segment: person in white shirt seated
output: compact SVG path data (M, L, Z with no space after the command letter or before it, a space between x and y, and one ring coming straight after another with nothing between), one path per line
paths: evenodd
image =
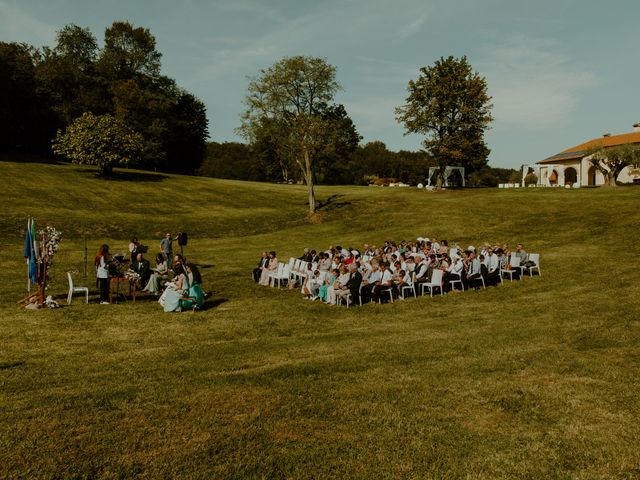
M316 300L318 296L320 288L323 284L325 274L319 270L315 270L312 275L308 275L302 288L303 293L307 299Z
M373 260L371 264L371 269L367 270L363 276L363 280L361 286L361 296L363 304L371 300L371 295L373 287L381 280L382 274L379 266L377 261Z
M343 265L340 269L340 274L334 283L327 288L327 303L334 305L337 303L336 290L347 284L350 276L349 272L347 267Z
M492 247L487 247L487 254L484 263L487 269L487 283L491 285L496 285L500 280L500 264L498 256L494 252Z
M377 302L384 300L390 297L388 293L381 293L385 290L390 288L392 290L391 295L395 294L397 290L392 278L392 273L389 269L387 263L381 263L381 276L380 281L373 285L371 292L372 301Z
M473 283L481 277L481 264L480 260L476 257L476 253L472 250L469 255L469 268L467 274L465 278L467 286L467 288L475 284Z
M461 258L457 255L452 258L450 256L449 258L448 266L445 270L443 277L445 287L448 287L450 282L456 280L462 280L463 268L463 263Z
M320 271L326 272L330 270L332 264L331 260L329 256L323 252L322 251L319 255L319 259L317 267Z

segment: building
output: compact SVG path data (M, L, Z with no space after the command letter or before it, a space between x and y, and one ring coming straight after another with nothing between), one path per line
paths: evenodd
M533 170L538 179L538 186L569 186L574 187L603 185L605 181L604 175L594 166L588 153L590 149L600 147L608 148L626 144L636 144L640 146L640 122L633 126L634 130L629 133L616 135L606 134L601 137L593 139L552 156L533 165L524 165L522 173L522 183L524 187L524 177ZM621 183L632 183L640 178L640 169L628 166L619 174L617 181Z

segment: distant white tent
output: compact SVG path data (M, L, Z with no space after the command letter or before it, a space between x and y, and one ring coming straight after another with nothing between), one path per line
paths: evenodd
M464 167L447 166L444 170L444 181L443 186L448 188L449 184L449 179L452 173L456 171L459 172L462 180L462 187L465 187L465 171ZM431 180L433 176L439 169L438 167L430 167L428 173L427 183L427 187L432 186Z

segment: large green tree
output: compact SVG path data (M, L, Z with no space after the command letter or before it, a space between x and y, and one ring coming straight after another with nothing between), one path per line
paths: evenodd
M324 59L305 56L296 56L282 59L260 73L256 78L251 79L245 99L246 109L239 132L252 143L264 125L270 121L282 129L278 138L281 154L292 161L297 167L307 187L310 213L314 213L316 208L314 187L316 170L316 162L319 156L336 148L329 121L322 116L322 112L333 103L334 95L341 88L335 78L336 69Z
M492 121L491 110L491 98L488 94L486 79L473 70L466 57L456 58L450 56L438 60L431 66L421 68L418 79L409 81L407 102L396 109L396 119L405 126L406 134L416 133L426 135L423 145L426 151L437 163L439 169L437 183L441 186L444 168L448 166L462 166L471 171L477 170L486 164L490 152L484 141L484 132Z
M110 115L103 115L97 116L90 113L85 113L72 122L67 128L65 132L59 131L52 143L54 153L65 157L75 163L98 166L100 176L110 175L114 166L125 166L135 162L140 157L143 147L143 137L138 133L130 129L121 121Z
M127 21L115 21L105 32L104 45L99 58L99 66L104 75L110 78L121 80L128 79L141 75L152 77L160 76L161 58L161 53L156 50L156 40L148 28L135 27Z

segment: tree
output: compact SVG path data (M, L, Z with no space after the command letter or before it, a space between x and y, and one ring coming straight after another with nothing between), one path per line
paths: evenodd
M99 66L104 75L109 78L123 80L130 79L140 75L145 75L151 77L157 77L160 73L160 65L161 53L157 52L155 38L147 28L137 27L126 21L113 22L112 26L106 29L104 39L104 45L99 60Z
M140 134L130 129L121 121L110 115L97 116L90 113L85 113L70 124L64 133L60 129L52 143L54 153L65 157L75 163L98 166L100 176L110 175L114 166L127 165L137 160L141 154L144 140Z
M50 122L46 119L48 111L47 104L38 93L35 65L39 62L39 54L36 49L26 44L0 42L0 150L25 150L38 153L47 146L50 138L48 128Z
M349 163L362 138L356 129L352 120L348 115L343 105L339 104L327 107L320 113L326 125L325 136L325 143L328 147L321 152L318 158L316 173L316 180L324 184L352 184L355 176L349 167Z
M406 99L406 104L395 109L397 122L404 123L406 134L417 133L427 135L423 143L427 153L435 160L439 168L436 186L441 187L444 169L447 165L454 166L462 166L470 170L477 170L486 164L489 151L484 142L483 135L491 120L491 98L488 94L486 80L474 71L464 56L458 59L451 56L437 60L433 66L421 68L419 79L409 81L408 88L409 95Z
M239 132L252 143L260 129L264 127L265 121L273 120L282 130L278 138L283 155L297 166L307 187L310 214L315 212L315 195L314 190L316 159L325 152L331 152L335 146L331 141L329 121L323 118L322 113L332 102L335 93L341 88L335 79L336 69L321 58L298 56L283 59L262 72L250 81L245 99L246 109Z
M56 129L66 127L71 121L87 111L91 111L96 114L109 113L112 107L106 83L96 75L95 64L98 53L97 41L89 29L82 28L71 23L57 33L57 43L53 49L47 47L43 47L43 58L37 67L38 90L49 100L52 109L56 115L58 124Z
M629 166L640 167L640 147L633 144L625 144L617 146L606 148L601 145L589 149L587 153L596 169L602 173L605 179L605 184L612 187L617 186L616 179L625 167Z

